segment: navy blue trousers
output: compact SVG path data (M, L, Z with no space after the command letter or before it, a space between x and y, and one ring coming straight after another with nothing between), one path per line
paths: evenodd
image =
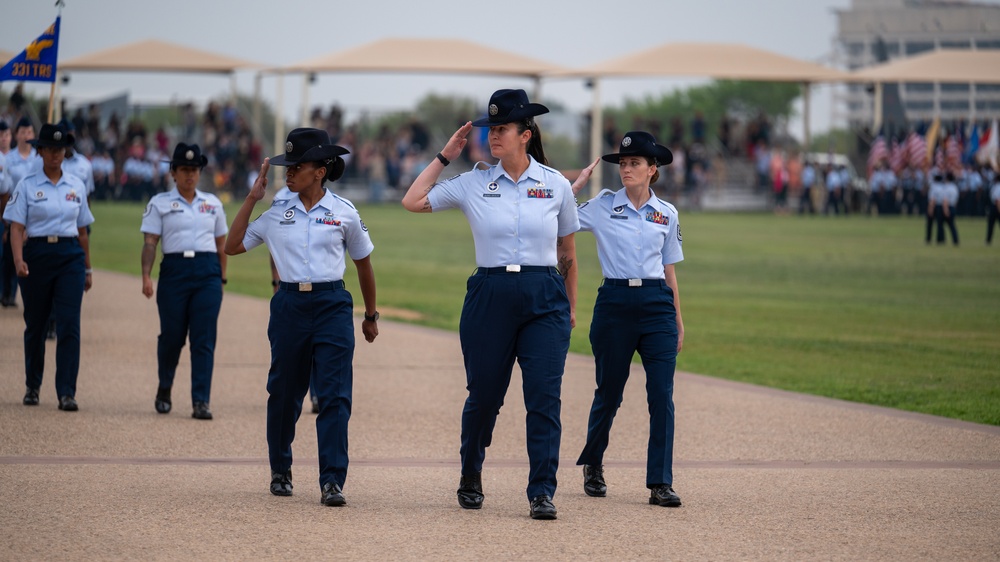
M638 350L646 375L647 404L650 415L646 483L651 488L661 484L673 484L672 461L674 434L674 407L672 396L678 336L672 290L663 281L652 286L630 287L604 285L599 288L591 326L590 338L595 358L597 386L589 419L587 441L576 464L601 465L608 445L612 422L621 404L634 353Z
M185 258L178 254L165 254L161 262L156 297L160 321L160 332L157 349L159 386L163 388L172 387L181 352L190 333L191 377L191 402L210 402L210 396L217 331L217 322L222 300L221 268L217 253L205 252L196 254L194 258Z
M85 283L85 254L77 238L69 238L50 245L43 240L29 239L24 247L23 257L29 268L29 277L19 278L24 304L23 316L25 321L24 344L26 386L36 389L40 388L43 379L47 325L50 314L55 310L57 342L56 347L56 370L55 381L57 396L75 396L80 356L80 324L82 300Z
M18 284L9 237L3 244L0 257L0 298L13 302L16 296ZM0 235L2 235L5 229L10 227L5 225L4 221L0 220Z
M522 384L526 412L527 449L530 467L527 494L529 499L542 495L554 496L561 435L561 385L570 338L570 309L563 278L552 267L550 272L524 273L476 274L470 277L460 322L460 339L464 357L469 395L465 403L462 419L461 450L462 474L480 473L485 457L485 449L490 445L495 424L511 379L513 363L516 357L522 372Z
M268 332L271 348L271 366L268 376L267 426L266 431L271 471L283 472L291 468L295 425L301 413L303 400L310 385L311 376L315 378L314 390L319 400L320 410L316 420L320 475L320 486L330 482L344 486L348 468L348 424L351 413L353 374L353 356L355 344L352 297L349 292L342 289L306 292L278 290L271 299Z

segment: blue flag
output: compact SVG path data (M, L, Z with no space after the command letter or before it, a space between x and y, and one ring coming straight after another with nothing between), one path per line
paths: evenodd
M47 29L23 51L8 62L0 69L0 81L21 81L54 82L56 78L58 46L59 39L60 19L58 16L54 23Z

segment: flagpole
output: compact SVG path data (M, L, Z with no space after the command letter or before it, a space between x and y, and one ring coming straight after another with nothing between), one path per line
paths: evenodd
M55 98L56 86L58 79L58 74L56 73L51 84L50 91L47 122L52 123L55 107ZM65 5L65 0L56 0L55 5L58 9L57 18L61 16L62 9Z
M54 103L56 84L56 79L51 83L50 92L48 106L48 110L47 123L52 123L53 116L54 112Z

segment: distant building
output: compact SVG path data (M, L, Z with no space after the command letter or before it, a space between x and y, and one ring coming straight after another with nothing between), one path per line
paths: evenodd
M839 24L835 48L842 65L851 71L876 64L880 39L890 60L938 49L1000 49L1000 4L955 0L852 0L850 9L834 10ZM1000 84L936 83L900 83L899 96L907 121L929 121L938 113L944 121L993 118L1000 117ZM873 97L865 84L850 84L833 99L845 113L838 115L852 126L871 125L873 116ZM996 74L1000 69L990 68L982 72Z

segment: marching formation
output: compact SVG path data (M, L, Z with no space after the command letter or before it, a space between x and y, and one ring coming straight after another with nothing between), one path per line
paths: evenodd
M554 520L561 433L561 384L577 307L576 231L594 232L604 278L595 306L590 335L595 357L596 381L586 444L579 456L585 494L598 498L608 494L602 462L614 416L620 407L633 353L639 352L645 371L650 420L646 481L650 504L678 508L682 502L673 489L674 369L685 339L675 264L684 259L677 208L655 196L649 185L674 156L649 133L634 130L623 137L618 151L602 158L619 166L622 187L578 205L575 199L599 161L584 169L573 185L547 162L536 117L549 111L543 104L531 103L522 89L495 91L483 118L463 124L411 184L401 203L409 212L426 213L458 209L468 218L475 244L476 268L468 283L460 323L460 342L465 361L468 395L461 416L461 467L456 495L460 508L476 510L484 508L483 463L517 361L521 369L526 418L529 471L526 493L531 519ZM190 340L192 418L211 421L210 399L217 323L226 279L227 259L266 244L273 261L275 286L267 332L272 355L267 378L267 430L271 494L288 497L293 494L292 444L306 394L311 391L317 429L321 504L344 506L355 343L353 298L343 282L348 257L356 266L363 305L362 335L371 344L379 335L372 237L354 205L328 187L343 175L348 148L336 145L322 129L300 128L288 133L283 153L264 160L255 182L229 228L221 200L196 188L207 160L198 144L179 143L167 162L175 187L151 198L142 216L141 291L148 298L156 297L160 326L157 348L158 374L153 410L168 415L173 409L172 388L182 347ZM24 303L25 406L39 405L47 325L53 315L56 328L56 387L59 410L77 411L76 386L80 360L80 312L84 292L92 286L88 236L93 217L88 206L94 183L68 165L75 139L68 123L43 126L36 141L30 123L14 127L19 149L7 157L0 183L9 254ZM495 164L440 180L444 168L461 157L473 128L483 128ZM265 197L270 166L284 166L284 186L259 218L249 220L256 205ZM12 291L5 282L4 306L16 306ZM153 269L162 242L158 279L154 284Z

